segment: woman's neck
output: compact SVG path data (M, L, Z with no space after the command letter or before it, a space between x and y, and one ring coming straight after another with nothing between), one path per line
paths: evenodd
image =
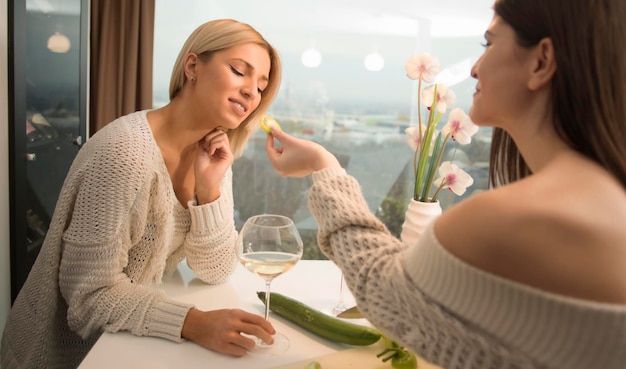
M148 120L156 140L159 147L166 148L180 152L187 150L191 147L195 148L196 144L210 131L205 127L201 127L197 120L178 104L172 102L165 106L149 113Z
M540 125L538 125L538 129L532 131L528 130L520 130L520 132L514 132L510 134L517 146L521 155L532 172L535 173L541 170L557 157L565 153L573 151L573 149L564 142L555 131L551 122L545 121Z

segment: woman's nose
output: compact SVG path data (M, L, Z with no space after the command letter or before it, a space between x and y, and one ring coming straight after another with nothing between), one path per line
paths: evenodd
M256 98L259 93L257 84L254 82L249 82L244 85L241 90L243 95L250 99Z
M480 57L473 65L470 71L470 74L472 78L477 79L477 67L480 61Z

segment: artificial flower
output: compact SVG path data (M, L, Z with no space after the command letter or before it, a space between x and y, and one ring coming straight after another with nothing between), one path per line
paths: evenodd
M453 105L456 101L456 94L445 85L443 84L437 84L429 87L424 90L422 94L422 102L425 106L430 107L436 102L436 108L439 113L443 114L447 109L447 107ZM436 100L435 97L435 89L436 91Z
M460 108L454 108L449 114L448 121L441 130L446 137L450 137L461 145L469 144L471 141L471 137L479 131L479 127L473 123L467 114Z
M440 71L440 63L428 53L422 54L413 54L405 64L405 70L408 77L413 80L422 80L427 83L431 83L434 82L435 77Z
M417 201L428 202L435 202L441 190L447 188L459 195L465 192L466 188L473 183L471 177L460 168L449 162L441 163L447 142L451 138L459 144L466 144L471 142L471 138L479 129L460 108L455 108L449 113L447 122L440 132L436 129L439 121L445 114L447 109L456 102L456 94L444 84L433 84L421 91L422 82L432 83L439 71L439 62L428 54L412 55L405 65L406 71L409 78L418 80L418 107L422 106L421 99L428 108L426 124L422 124L422 115L418 112L418 122L416 126L405 129L408 145L415 151L413 161L413 168L415 179L413 199ZM435 180L435 173L439 167L440 177ZM431 197L431 190L433 185L438 187Z
M437 193L442 189L447 188L459 196L463 195L468 187L472 185L474 181L472 177L456 165L448 161L446 161L440 164L439 173L440 177L434 180L433 184L438 187Z
M420 143L425 131L426 131L426 126L422 124L421 127L421 131L416 128L418 127L409 127L405 129L405 133L407 137L407 143L414 151L418 149ZM432 155L434 146L431 145L429 155ZM436 131L435 134L436 136Z

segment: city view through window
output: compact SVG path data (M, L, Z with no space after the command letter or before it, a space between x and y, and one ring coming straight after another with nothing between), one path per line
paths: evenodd
M404 130L417 122L417 113L426 114L425 108L417 106L417 84L406 76L404 64L412 54L428 52L441 62L441 80L455 92L457 99L454 106L469 112L476 81L470 77L470 68L482 52L483 34L491 18L491 1L441 0L436 6L429 2L396 0L380 3L373 0L355 1L350 0L324 1L308 4L285 0L270 0L262 3L250 0L189 1L195 5L182 7L175 0L157 0L155 38L154 91L154 108L167 104L170 73L177 54L188 35L199 25L211 19L232 18L252 25L279 51L283 65L283 78L280 91L269 112L288 133L318 142L335 154L349 173L358 179L370 209L387 225L391 232L399 236L407 204L412 195L413 185L412 163L414 151L408 146ZM236 223L241 226L248 217L262 213L275 213L292 217L305 241L305 259L324 259L316 245L316 224L307 207L307 196L312 178L283 178L274 172L265 155L265 134L259 129L247 145L243 155L233 164ZM488 161L491 130L482 127L469 145L460 146L451 141L446 147L445 160L452 159L474 178L474 183L460 198L447 190L439 198L444 208L488 187ZM303 57L304 51L316 50L319 64L313 68ZM374 52L378 65L365 65L364 59ZM444 116L438 128L448 119Z

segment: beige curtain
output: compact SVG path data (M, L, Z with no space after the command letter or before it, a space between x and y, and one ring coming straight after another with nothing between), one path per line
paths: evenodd
M91 0L91 10L90 41L91 45L90 60L90 135L118 117L136 111L152 107L152 85L155 0Z

